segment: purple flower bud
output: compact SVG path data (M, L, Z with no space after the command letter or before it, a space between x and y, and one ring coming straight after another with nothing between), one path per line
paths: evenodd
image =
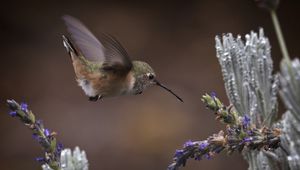
M178 157L177 158L182 156L184 152L183 150L176 150L174 157Z
M243 143L248 143L252 141L252 137L247 137L243 139Z
M212 158L210 154L208 153L203 156L205 156L207 160L211 160Z
M206 140L202 142L201 143L199 147L200 151L201 150L207 149L206 148L209 144Z
M249 126L251 121L250 116L249 118L246 114L242 119L242 124L244 128L250 127Z
M9 115L13 117L17 116L17 112L15 111L11 111L10 110Z
M34 159L37 159L35 160L41 163L45 163L46 161L46 159L42 157L38 157Z
M60 153L63 149L63 144L62 143L58 143L57 146L57 152Z
M38 139L38 135L35 133L31 135L33 136L32 137L36 140Z
M28 104L27 104L24 102L22 102L20 106L22 111L27 112L28 110Z
M47 138L48 137L50 136L50 131L48 129L44 129L44 134Z
M214 92L211 92L211 97L215 98L216 96L216 92L212 91Z
M247 134L250 136L252 136L254 134L252 130L247 130Z
M191 140L187 140L189 141L185 142L183 146L184 148L193 146L194 144Z

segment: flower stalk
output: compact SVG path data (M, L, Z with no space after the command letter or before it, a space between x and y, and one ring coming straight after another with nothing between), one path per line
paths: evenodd
M270 13L274 27L278 40L282 54L284 59L290 64L291 61L289 55L286 45L283 35L280 25L277 15L275 10L270 10Z
M46 164L54 170L61 170L60 165L60 154L63 148L62 144L58 143L56 139L57 132L50 132L50 130L45 128L42 121L40 120L36 120L35 116L31 110L29 110L28 105L25 103L18 104L15 100L7 100L7 103L10 109L10 110L9 114L13 117L18 117L24 124L26 126L33 132L33 137L42 147L45 153L44 157L40 157L36 158L36 161L40 162L42 164Z
M225 150L229 154L230 154L236 151L240 152L244 151L244 152L256 150L263 150L266 152L271 152L280 147L280 140L281 130L277 128L269 128L265 126L258 129L255 124L251 124L251 120L249 116L245 115L240 117L232 105L230 106L226 106L214 95L204 94L201 100L205 103L206 107L214 112L217 120L226 125L226 134L221 130L220 132L209 137L205 140L199 141L194 141L189 140L184 144L182 149L176 150L173 160L173 162L169 165L168 170L177 170L181 166L185 166L188 159L192 158L196 160L200 160L204 157L210 159L215 155Z

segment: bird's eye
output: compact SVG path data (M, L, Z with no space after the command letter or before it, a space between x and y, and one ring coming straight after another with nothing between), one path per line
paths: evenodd
M148 74L148 76L149 80L150 80L154 79L154 75L152 74Z

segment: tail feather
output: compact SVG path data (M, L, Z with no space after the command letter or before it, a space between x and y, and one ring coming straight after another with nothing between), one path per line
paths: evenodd
M73 56L72 53L76 55L77 57L78 53L77 50L76 50L70 40L64 35L62 35L63 43L63 44L67 51L70 55L72 57Z

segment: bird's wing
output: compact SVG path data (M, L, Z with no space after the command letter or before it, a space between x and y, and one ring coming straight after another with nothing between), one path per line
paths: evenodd
M75 45L83 55L88 61L102 63L105 70L120 71L123 73L127 73L132 67L132 63L126 51L119 41L117 41L114 37L104 34L101 35L99 40L95 37L87 27L77 19L71 16L65 15L67 16L62 16L68 31L71 36L71 39Z

